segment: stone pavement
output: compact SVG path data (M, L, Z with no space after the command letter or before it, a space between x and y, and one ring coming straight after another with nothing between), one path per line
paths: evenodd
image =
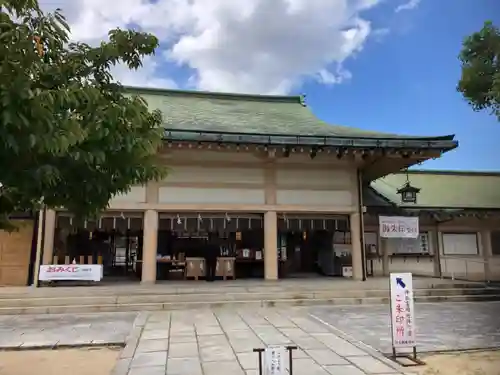
M465 302L463 303L415 303L418 348L419 352L495 348L500 348L500 302ZM366 306L328 307L317 307L309 309L312 314L350 336L367 344L384 353L391 353L390 317L388 306Z
M0 350L110 344L126 344L115 367L113 375L258 375L258 355L251 349L271 345L296 345L300 348L294 352L294 375L328 375L401 374L402 369L376 351L390 352L390 336L388 306L366 306L271 309L252 309L238 310L228 309L127 313L97 313L93 314L0 316ZM500 347L500 302L416 304L419 351L451 350Z
M128 342L114 370L115 375L258 375L258 355L252 352L253 348L262 348L268 345L296 345L300 348L294 352L293 371L295 375L330 375L401 374L401 368L377 354L368 350L364 347L348 341L336 335L326 325L319 323L310 317L305 309L266 309L237 311L233 310L205 310L143 313L136 321Z
M76 314L44 315L0 316L0 350L12 349L46 348L60 346L97 345L104 344L114 344L123 345L131 329L137 313L102 313L98 314Z

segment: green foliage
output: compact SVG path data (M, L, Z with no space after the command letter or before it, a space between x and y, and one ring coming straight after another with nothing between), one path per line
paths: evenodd
M462 65L462 74L457 88L475 111L488 110L500 120L500 29L496 27L490 22L486 22L481 30L466 38L463 43L463 47L459 57Z
M50 207L64 207L81 217L91 216L104 209L115 194L128 191L130 186L165 177L165 169L157 162L156 153L162 142L162 117L159 111L149 112L147 105L140 97L127 95L123 87L113 81L109 68L122 62L132 69L138 69L144 56L153 55L159 41L153 35L127 30L113 30L109 32L109 40L95 47L82 43L69 43L69 26L59 11L49 15L42 12L36 0L0 0L0 184L0 227L5 226L5 219L14 212L35 209L44 204Z

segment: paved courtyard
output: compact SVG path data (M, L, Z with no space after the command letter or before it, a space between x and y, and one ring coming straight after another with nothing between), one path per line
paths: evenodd
M44 315L0 316L0 349L13 349L17 348L26 349L33 347L44 347L109 344L123 345L130 331L137 313L102 313L100 314L76 314Z
M297 345L300 349L294 352L294 374L327 375L402 374L396 365L363 349L331 332L329 328L309 317L306 310L300 309L281 310L271 309L235 311L236 310L222 310L182 311L152 313L144 319L143 325L136 322L136 347L133 337L123 352L116 369L116 374L141 375L218 375L226 374L237 375L258 375L258 354L251 352L255 348L262 348L268 345Z
M376 351L390 352L389 314L387 306L367 306L263 309L214 309L160 312L75 314L70 315L0 316L0 350L79 345L126 344L114 368L113 375L258 375L258 354L251 352L255 348L263 348L268 345L295 345L300 348L294 352L294 374L299 375L364 375L368 374L387 375L403 374L403 370ZM416 304L419 350L426 351L500 347L500 302Z
M437 351L467 349L500 348L500 302L466 302L462 303L415 303L418 347L419 351ZM330 307L318 307L310 309L310 313L352 337L369 345L384 353L391 353L390 317L388 306L366 306Z
M286 309L249 309L237 311L232 309L161 312L83 314L73 315L0 316L0 349L7 350L75 345L126 344L115 366L113 375L224 375L258 375L258 355L252 352L254 348L263 348L267 345L295 345L300 348L294 352L294 374L327 375L401 374L401 369L375 352L371 352L338 336L327 326L314 320L304 308Z

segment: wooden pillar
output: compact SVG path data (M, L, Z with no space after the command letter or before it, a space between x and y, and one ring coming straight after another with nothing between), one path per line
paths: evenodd
M353 280L363 280L363 264L361 243L360 220L360 214L358 212L350 214L350 229L351 233L352 253L352 260Z
M33 281L32 286L36 288L39 286L39 279L40 265L42 258L41 259L43 247L42 249L42 237L43 233L42 229L43 225L43 221L45 209L41 209L38 213L37 231L36 246L36 252L33 276Z
M435 230L429 231L429 239L432 251L433 251L434 276L435 277L439 278L442 276L441 273L441 266L440 262L441 262L440 256L439 245L439 233L437 229Z
M143 253L142 276L141 283L156 283L156 261L158 237L158 212L155 210L146 210L144 216L143 245Z
M47 209L45 215L45 224L43 244L43 253L42 264L53 264L54 246L55 233L56 221L56 211L49 209Z
M380 238L381 247L382 255L382 264L383 276L389 276L390 272L389 262L388 239L386 238Z
M274 211L269 211L264 213L264 275L266 280L278 280L278 257L277 242L278 238L277 229L277 213Z
M483 254L484 264L484 274L486 282L491 280L491 273L490 260L492 256L491 237L491 230L484 230L480 232L481 246Z

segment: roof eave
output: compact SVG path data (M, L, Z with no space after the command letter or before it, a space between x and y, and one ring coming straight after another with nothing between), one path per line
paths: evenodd
M452 150L458 146L458 142L454 140L454 135L430 138L429 137L415 138L372 137L313 135L273 134L251 133L224 132L197 130L185 130L166 128L164 135L165 141L186 142L194 142L228 144L247 144L273 146L305 146L328 147L361 148L390 148L403 149L407 148L416 149L438 149L444 152Z

